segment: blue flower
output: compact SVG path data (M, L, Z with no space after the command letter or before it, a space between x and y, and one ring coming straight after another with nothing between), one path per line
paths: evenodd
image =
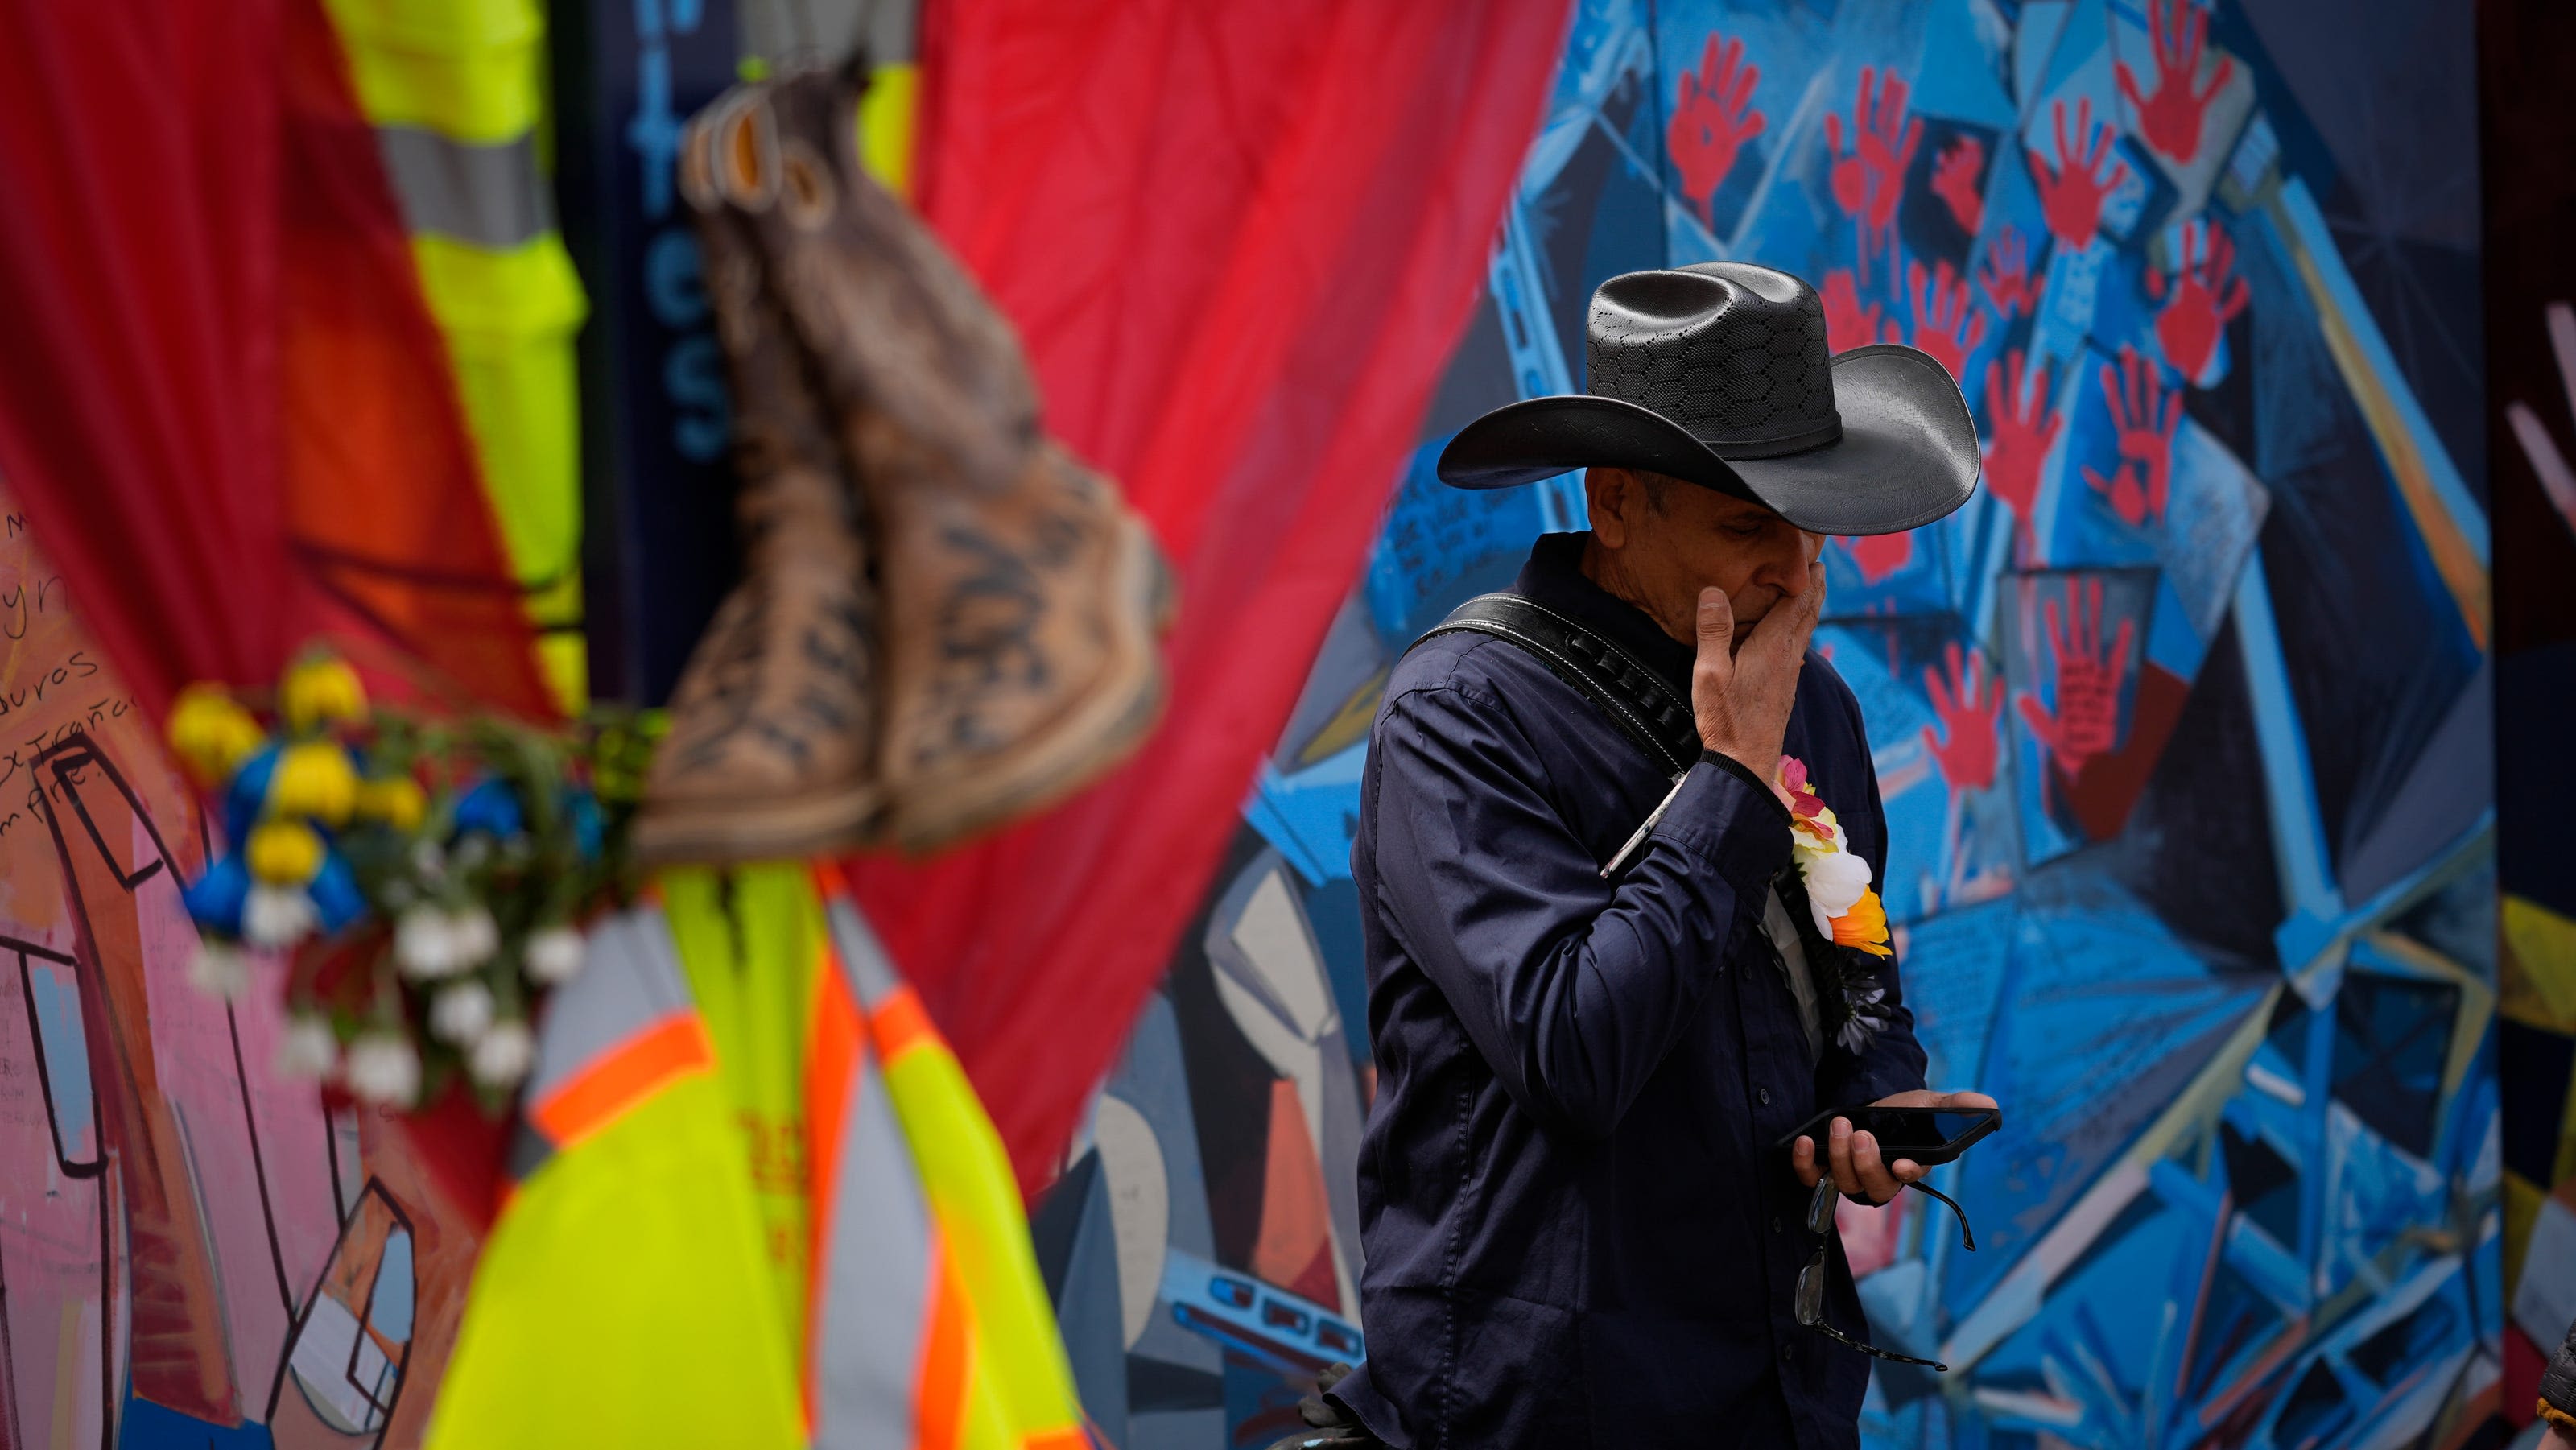
M497 777L487 777L463 794L455 806L454 831L459 836L480 831L501 839L521 834L525 827L524 814L515 793L506 781Z
M322 935L335 934L365 912L367 903L352 870L344 857L335 850L326 855L319 871L305 888L314 906L317 928Z
M567 787L563 794L562 809L581 859L586 862L598 860L604 849L604 822L597 801L588 791Z
M182 899L192 919L203 930L228 938L240 937L245 906L252 882L242 857L234 853L214 862L200 878L186 887Z
M246 841L249 833L262 819L280 756L278 744L271 742L263 745L243 761L231 779L224 796L224 824L226 837L236 844Z

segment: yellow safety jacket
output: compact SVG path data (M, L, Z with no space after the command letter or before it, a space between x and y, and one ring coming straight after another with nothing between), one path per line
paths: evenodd
M543 9L538 0L325 0L410 236L429 311L444 334L485 485L537 635L540 658L561 704L576 712L587 698L579 559L581 531L576 335L586 312L584 293L557 231L546 164Z
M649 901L596 927L587 968L550 1003L510 1165L513 1188L486 1244L429 1436L433 1450L570 1444L879 1447L896 1450L1076 1450L1088 1441L1005 1151L954 1057L829 868L777 865L728 873L670 872Z

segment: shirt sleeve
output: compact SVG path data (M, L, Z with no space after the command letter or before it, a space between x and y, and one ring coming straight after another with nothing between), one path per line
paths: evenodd
M1374 748L1376 864L1381 905L1398 943L1439 989L1513 1100L1552 1131L1593 1138L1608 1136L1691 1019L1695 1004L1760 916L1763 890L1788 855L1788 814L1768 790L1706 759L1693 766L1653 835L1614 882L1599 877L1601 862L1568 830L1549 798L1545 760L1500 701L1453 683L1408 693L1391 705Z
M1864 1053L1855 1056L1830 1045L1819 1064L1819 1102L1859 1105L1926 1087L1927 1058L1914 1033L1914 1016L1903 1000L1897 956L1893 953L1877 963L1876 974L1885 989L1884 1005L1890 1020ZM1855 773L1866 783L1860 811L1839 816L1854 846L1870 866L1872 882L1883 891L1886 877L1888 835L1883 803L1857 701L1845 690L1838 690L1860 769Z

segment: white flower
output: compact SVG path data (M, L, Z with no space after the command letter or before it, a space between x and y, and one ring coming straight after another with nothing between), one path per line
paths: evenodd
M447 864L445 852L439 842L428 837L415 839L411 849L411 863L416 874L426 881L434 883L443 878Z
M420 904L405 909L397 920L393 945L398 967L405 976L417 981L431 981L452 975L463 967L449 915L432 904Z
M1865 860L1847 851L1824 854L1800 852L1800 863L1811 910L1820 933L1830 939L1832 932L1831 920L1851 910L1869 889L1871 872Z
M535 1050L533 1034L524 1021L509 1019L493 1024L472 1047L468 1059L469 1072L477 1083L490 1087L509 1087L521 1082L533 1065Z
M469 968L482 966L499 951L500 940L496 922L488 910L477 905L449 915L448 922L460 966Z
M409 1041L394 1032L377 1029L351 1043L345 1059L344 1078L349 1091L361 1101L400 1108L410 1108L419 1093L421 1077L420 1059Z
M441 989L432 1001L429 1016L429 1028L433 1035L452 1043L468 1045L478 1041L492 1025L496 1012L496 1004L492 992L480 981L469 978Z
M280 1075L291 1080L311 1081L328 1077L338 1064L339 1051L336 1036L328 1020L318 1015L299 1014L290 1018L281 1037L275 1066Z
M198 990L227 1001L237 1001L246 994L250 980L250 964L247 955L234 945L211 939L201 939L188 965L188 979Z
M317 921L313 903L302 887L259 884L251 887L245 903L243 919L243 939L253 947L284 949L293 946L310 932Z
M586 940L580 932L572 928L559 926L546 928L533 933L525 943L524 958L526 975L536 983L549 986L560 985L579 973L586 961Z

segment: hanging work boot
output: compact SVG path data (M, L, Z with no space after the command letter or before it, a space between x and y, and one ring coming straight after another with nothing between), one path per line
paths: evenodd
M1171 585L1158 549L1111 485L1044 436L1035 387L1010 325L914 215L866 174L857 154L857 84L848 70L798 73L761 86L719 122L717 157L727 167L776 158L775 205L745 208L770 287L808 351L866 496L884 598L881 772L892 838L920 853L1038 810L1098 779L1140 743L1158 715L1164 686L1155 638L1169 617Z
M649 862L712 862L800 856L852 847L867 839L883 800L877 785L876 605L854 486L807 373L807 360L762 281L758 257L729 203L740 175L721 176L709 149L712 124L736 99L730 96L691 125L681 152L682 189L697 217L705 280L732 380L738 523L745 554L745 577L723 602L689 659L670 703L671 728L656 755L636 829L638 855Z

